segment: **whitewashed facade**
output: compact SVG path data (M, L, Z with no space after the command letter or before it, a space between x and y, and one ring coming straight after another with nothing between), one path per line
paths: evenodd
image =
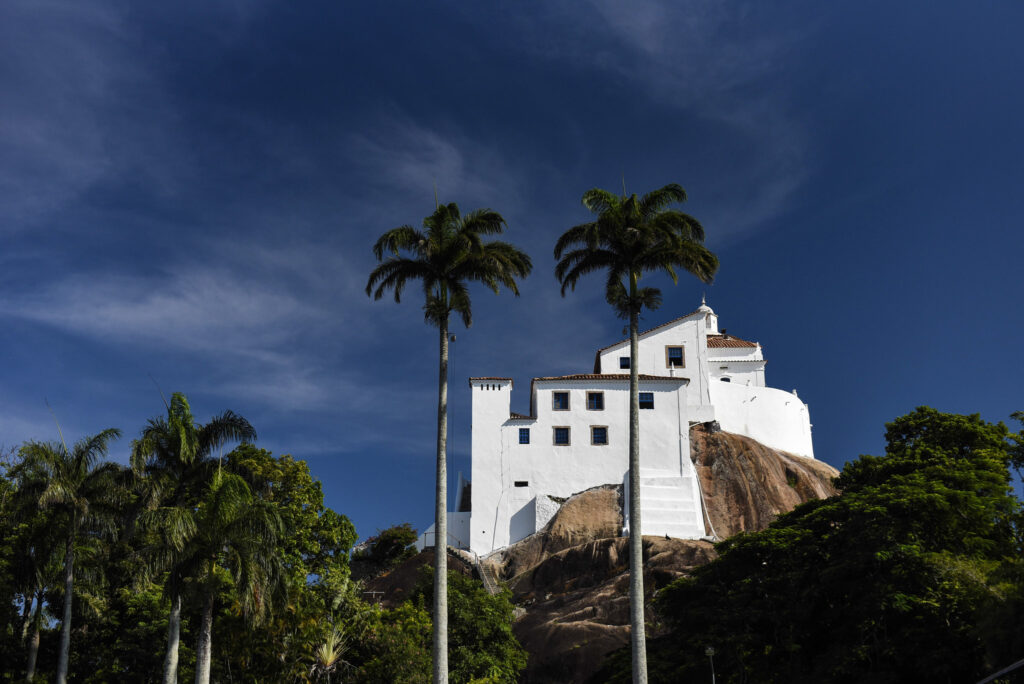
M530 415L511 413L512 378L496 377L469 378L472 395L472 484L460 479L456 494L456 512L449 512L449 545L484 554L503 548L544 527L566 497L597 485L626 483L628 457L629 341L624 340L597 351L592 373L532 379L530 390ZM770 447L813 459L808 408L795 394L765 386L765 362L760 344L733 337L718 328L718 316L704 303L698 310L642 333L639 339L641 491L643 533L695 539L706 535L699 482L690 458L689 427L694 424L717 420L723 430L749 436ZM421 538L418 546L433 545L432 526Z

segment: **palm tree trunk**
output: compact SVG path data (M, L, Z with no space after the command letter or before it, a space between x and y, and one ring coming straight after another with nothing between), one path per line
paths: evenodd
M23 646L25 643L25 639L28 633L30 622L32 616L33 600L35 593L34 589L31 594L26 593L23 607L21 634L20 640Z
M195 684L209 684L210 678L212 643L212 631L213 611L215 600L215 593L211 590L206 598L201 619L200 631L196 653Z
M180 593L175 591L171 599L171 610L169 618L167 637L167 652L165 658L162 684L176 684L177 678L178 656L180 635L181 597Z
M630 416L629 439L629 509L630 520L629 531L631 640L632 646L632 672L634 684L647 684L646 646L645 633L641 511L640 500L639 408L638 387L638 339L639 311L634 304L637 292L637 274L631 274L630 283Z
M59 656L56 679L57 684L66 684L68 672L72 615L73 583L73 553L74 531L75 525L73 524L66 543L65 570L65 592Z
M447 408L448 354L448 319L447 315L439 322L440 336L440 356L437 447L435 516L435 558L433 620L433 684L448 684L447 633L447 515L446 468Z
M42 592L40 591L36 597L35 607L31 617L31 637L29 643L28 661L26 671L26 682L33 682L40 642L40 631Z

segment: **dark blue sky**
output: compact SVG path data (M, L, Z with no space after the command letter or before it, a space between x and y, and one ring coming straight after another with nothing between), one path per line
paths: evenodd
M707 297L729 332L764 344L769 385L798 391L811 407L816 454L831 465L881 450L883 423L922 404L999 420L1024 407L1020 259L1024 245L1023 6L1016 1L907 3L550 2L538 3L226 3L45 2L14 0L0 7L0 445L57 436L43 398L48 398L69 437L120 426L126 434L113 455L124 462L132 436L163 407L151 375L166 392L185 391L200 421L230 407L255 423L263 447L307 460L332 507L352 517L361 536L406 520L421 528L431 521L437 335L423 324L418 300L369 302L363 291L378 234L432 212L434 183L442 201L498 209L509 222L507 238L533 255L535 269L518 298L475 291L475 325L452 346L451 472L469 471L469 394L465 379L473 374L514 376L513 409L527 410L530 377L587 371L596 349L620 338L622 325L603 302L600 277L562 300L553 275L552 246L561 231L588 218L579 196L593 186L641 192L672 182L683 184L723 266ZM651 326L693 310L705 287L685 277L676 288L664 281L665 304L644 319Z

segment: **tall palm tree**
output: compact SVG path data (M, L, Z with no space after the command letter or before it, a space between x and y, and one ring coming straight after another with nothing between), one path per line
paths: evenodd
M241 476L218 469L196 511L195 533L187 542L184 564L195 579L201 614L196 657L195 684L209 684L212 658L212 637L213 615L217 597L223 589L232 587L242 612L257 621L269 611L269 598L280 585L283 576L282 563L277 551L277 544L283 533L281 518L272 505L256 496Z
M439 376L435 516L435 557L433 623L433 680L435 684L447 683L447 501L446 474L447 395L449 320L452 313L458 314L467 328L472 324L471 303L467 285L472 282L482 283L498 294L501 285L519 295L516 279L527 276L532 267L530 258L511 244L496 240L485 243L482 236L500 234L506 225L502 215L490 209L475 210L463 216L455 203L436 206L435 212L423 220L423 231L404 225L387 231L375 243L373 250L379 264L370 274L366 288L366 293L378 301L387 290L393 290L395 301L399 302L404 286L411 280L420 280L425 296L424 310L426 323L439 328Z
M46 617L44 610L44 597L61 579L63 561L61 547L63 534L52 526L52 516L38 508L38 496L25 496L26 492L20 489L14 497L14 520L18 522L15 546L15 562L12 575L23 597L23 622L21 638L23 642L27 641L28 652L25 681L33 682L40 643L41 627ZM26 479L23 473L15 477L20 480Z
M144 548L149 560L148 566L151 576L167 573L165 591L171 603L162 683L176 684L177 676L183 589L188 567L186 547L197 532L195 514L198 503L216 470L214 451L230 441L250 442L256 438L255 430L244 418L230 411L225 411L203 426L195 422L187 399L183 393L174 393L167 405L167 416L151 418L138 439L133 441L130 462L133 470L139 478L140 503L143 509L138 518L138 529L149 541Z
M107 455L109 442L121 436L119 430L112 428L93 436L81 439L69 450L64 442L29 442L21 447L20 454L30 473L35 475L26 486L37 495L40 508L53 510L57 514L64 537L64 602L59 655L56 682L66 684L70 649L75 550L75 541L83 534L114 534L116 530L115 519L126 499L126 492L121 483L123 469L120 465L100 460Z
M656 288L639 286L640 277L649 273L666 273L677 284L677 268L687 271L706 283L710 283L718 267L718 258L703 246L704 229L696 219L669 206L685 201L686 193L678 184L670 184L646 194L641 198L616 194L596 188L584 192L582 204L597 216L596 220L569 228L557 241L554 252L557 263L556 276L560 282L562 295L575 287L581 276L598 271L606 272L605 296L618 315L629 320L630 342L629 477L631 633L634 683L647 683L645 642L640 489L638 370L638 329L640 312L645 308L654 309L661 304L661 292Z
M32 463L22 460L9 469L10 482L13 486L7 504L10 514L5 523L12 524L6 531L12 543L12 564L10 568L11 579L23 600L21 638L23 644L27 643L26 681L33 682L39 646L41 626L48 618L44 609L44 599L62 579L64 532L55 526L57 512L40 510L38 501L40 490L38 484L45 480L45 473Z

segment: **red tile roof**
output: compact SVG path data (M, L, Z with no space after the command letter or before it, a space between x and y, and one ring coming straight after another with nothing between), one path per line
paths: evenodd
M743 340L730 335L717 335L709 334L707 337L707 346L710 348L755 348L759 345L754 342Z
M631 375L627 374L574 374L570 375L543 377L534 377L532 382L545 381L580 380L629 381ZM658 376L643 374L638 374L639 379L645 381L680 381L689 382L689 378L681 377Z

